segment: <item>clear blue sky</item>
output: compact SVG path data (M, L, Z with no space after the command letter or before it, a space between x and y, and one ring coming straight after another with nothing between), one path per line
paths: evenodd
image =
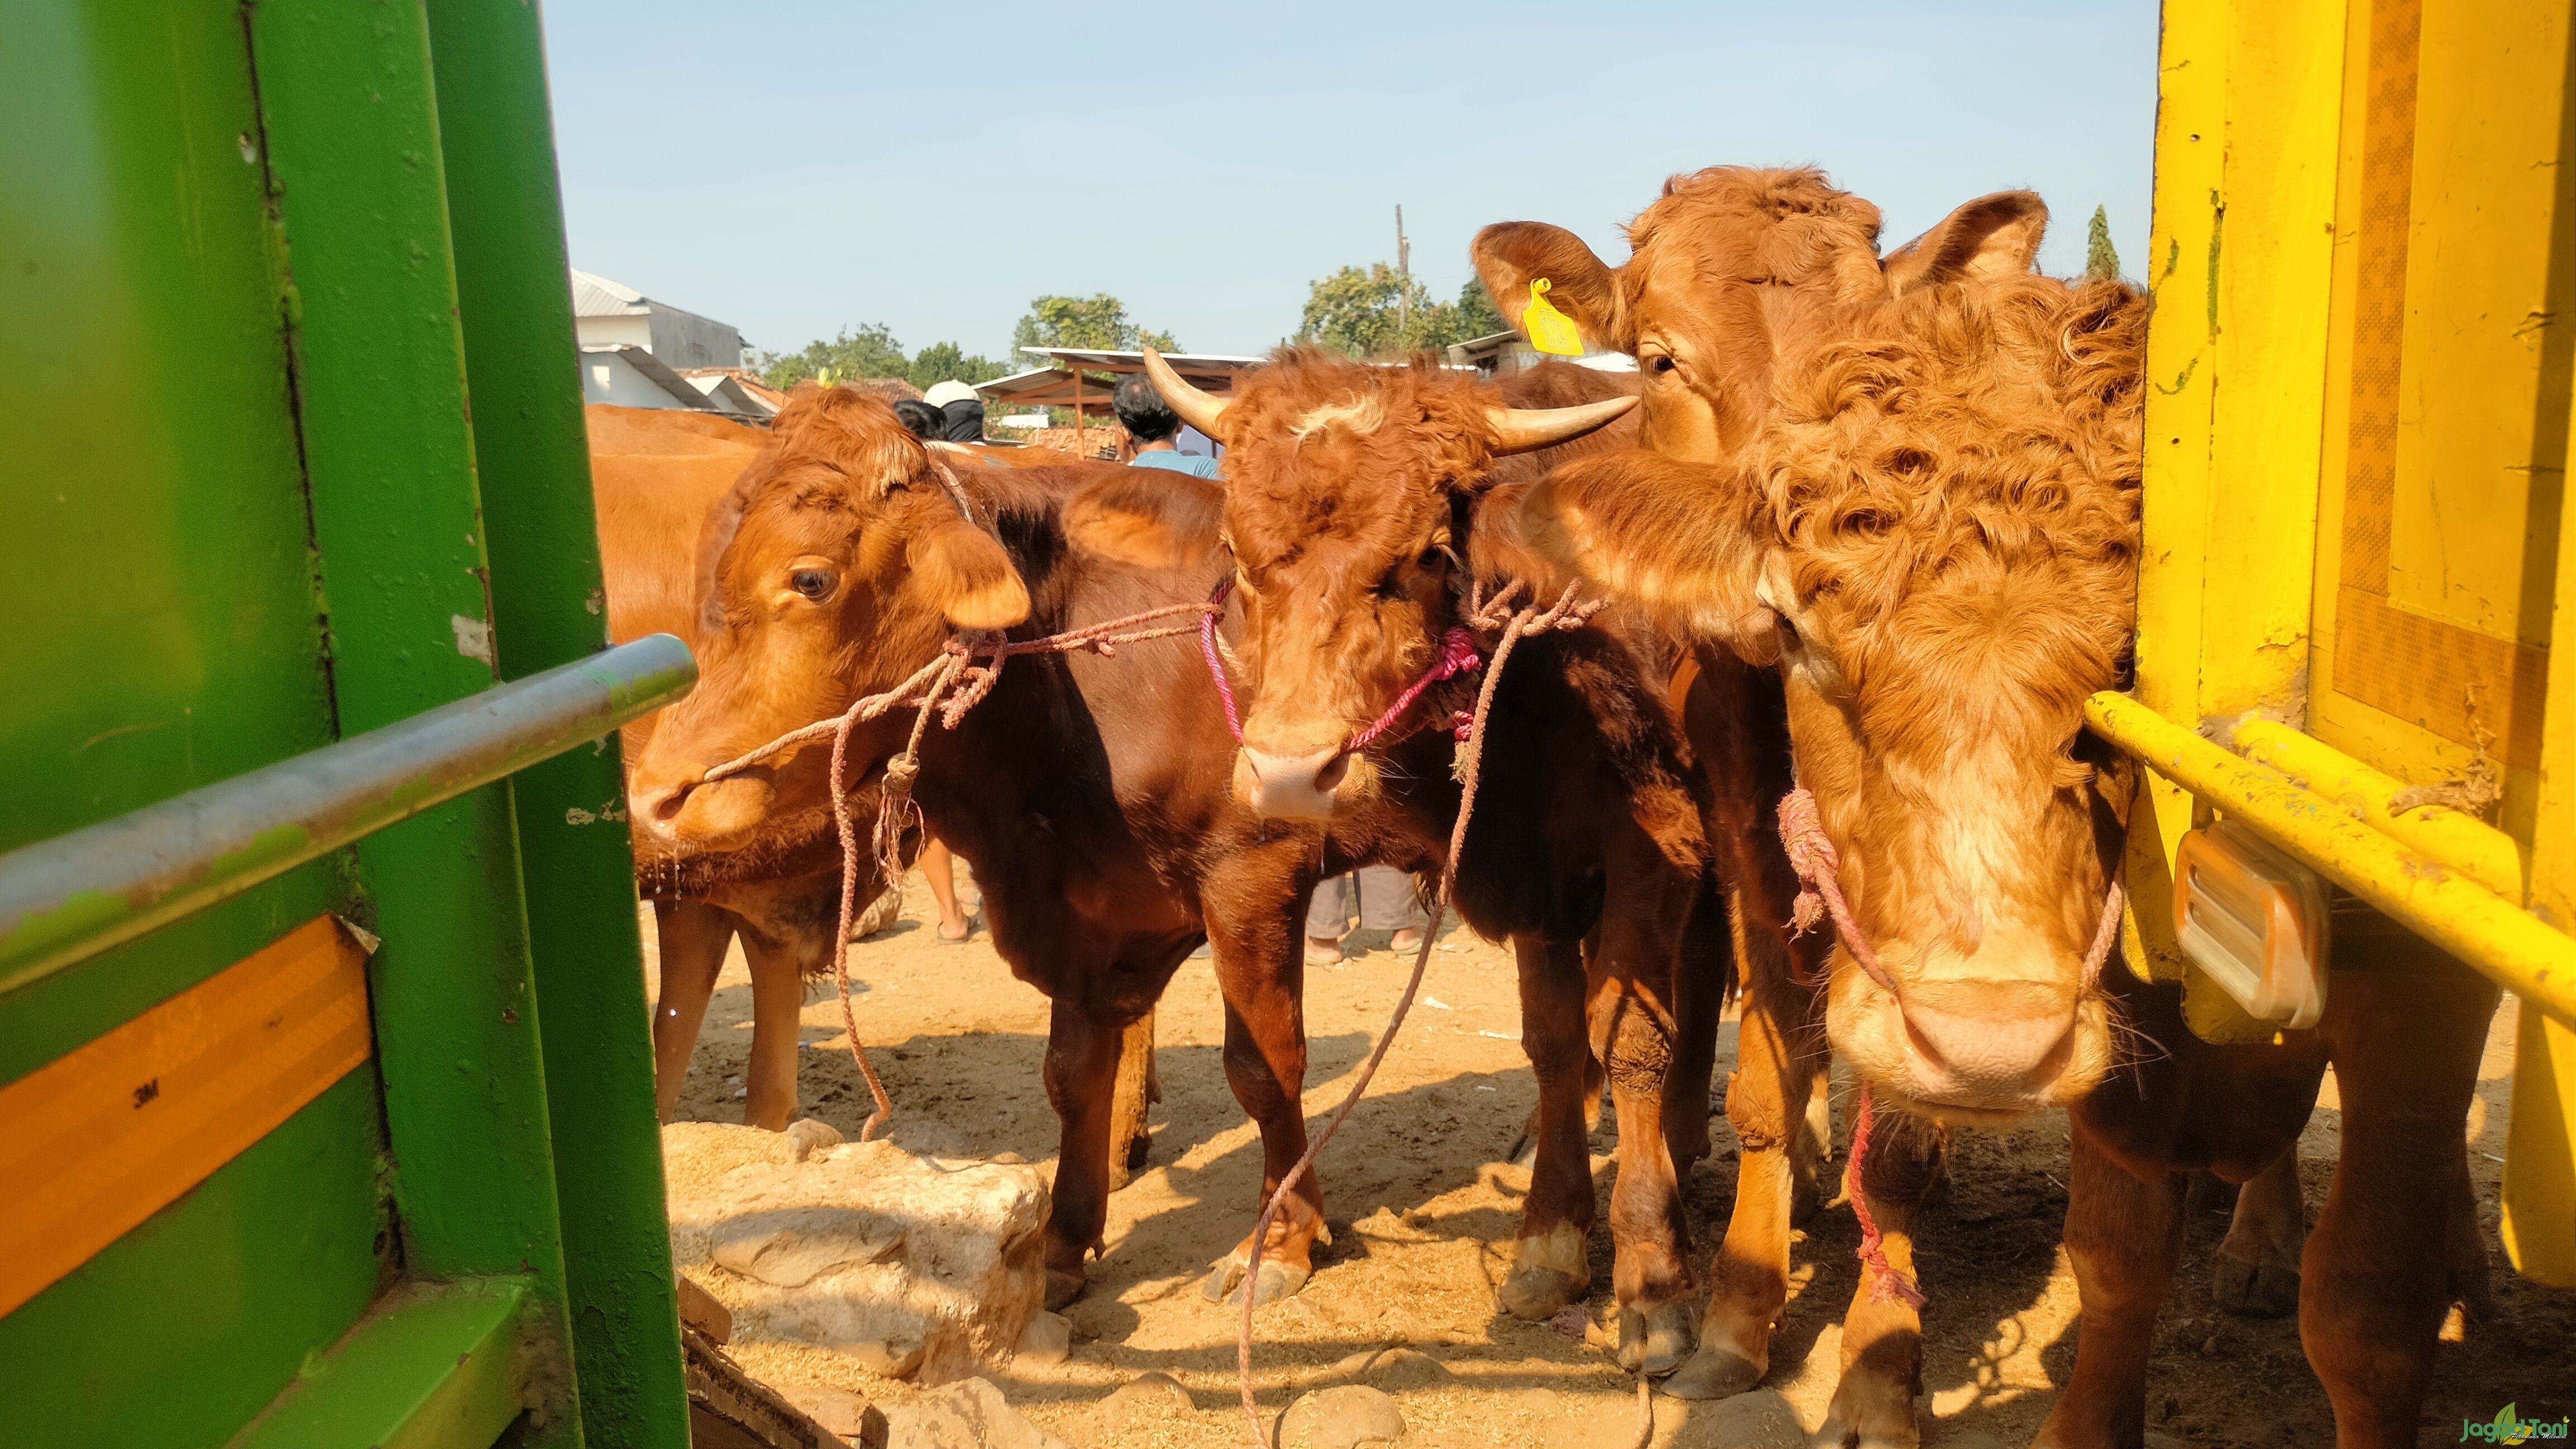
M785 352L849 324L883 321L909 350L946 339L999 359L1031 297L1106 291L1195 351L1258 352L1295 330L1309 283L1343 265L1394 259L1393 206L1403 203L1415 272L1436 296L1453 296L1469 274L1468 239L1490 221L1534 218L1572 227L1612 263L1627 255L1618 227L1652 199L1667 174L1711 164L1814 162L1885 210L1891 246L1972 195L2035 187L2053 207L2044 268L2080 271L2087 218L2103 203L2127 271L2141 272L2148 224L2157 13L2154 0L1807 3L1084 5L546 0L546 34L574 264L739 327L753 345Z

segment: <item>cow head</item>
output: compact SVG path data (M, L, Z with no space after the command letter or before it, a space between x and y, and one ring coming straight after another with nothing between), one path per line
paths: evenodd
M825 809L828 744L787 754L717 783L704 782L705 771L808 723L839 714L859 697L894 685L937 654L952 628L997 629L1024 619L1030 603L1022 580L994 536L965 515L961 499L885 402L849 388L801 390L773 423L769 442L707 519L699 548L699 685L665 713L629 783L634 829L664 849L682 853L755 849L789 814ZM870 737L867 760L889 753ZM878 731L909 725L889 718Z
M1251 682L1235 782L1238 793L1260 813L1274 817L1327 819L1338 799L1366 797L1376 786L1374 767L1350 742L1387 712L1433 662L1446 631L1459 620L1455 578L1468 510L1497 456L1549 446L1601 426L1631 409L1632 397L1543 411L1506 409L1470 380L1431 367L1370 367L1314 350L1287 350L1220 401L1188 385L1149 351L1146 363L1163 395L1185 419L1227 446L1225 526L1245 618L1242 658Z
M1632 258L1619 268L1605 265L1573 232L1540 222L1506 222L1483 228L1473 243L1474 261L1491 295L1517 328L1530 303L1533 280L1548 280L1547 302L1570 317L1594 346L1635 356L1644 382L1641 445L1667 457L1713 463L1732 455L1758 432L1771 401L1772 371L1783 341L1807 315L1959 279L2027 273L2045 227L2046 209L2033 192L2000 192L1963 205L1931 231L1881 260L1876 249L1882 219L1875 205L1835 188L1812 168L1715 167L1667 180L1662 196L1626 227Z
M1927 288L1853 309L1784 352L1771 426L1732 463L1711 467L1632 453L1567 465L1529 494L1522 523L1536 546L1688 629L1782 664L1800 781L1816 797L1858 925L1896 985L1890 993L1836 950L1828 1019L1833 1042L1875 1086L1930 1113L1970 1119L2063 1103L2091 1088L2113 1064L2111 1024L2082 967L2100 920L2129 796L2125 764L2081 729L2084 697L2122 682L2134 619L2144 298L2116 282L2066 284L2016 276Z

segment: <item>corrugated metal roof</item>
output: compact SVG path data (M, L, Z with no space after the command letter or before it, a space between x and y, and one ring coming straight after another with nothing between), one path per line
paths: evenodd
M578 317L648 315L651 309L644 295L613 281L575 268L570 270L574 316Z
M1019 352L1052 358L1056 366L1119 371L1142 371L1142 350L1103 350L1051 347L1021 346ZM1223 373L1242 370L1263 364L1267 359L1257 356L1168 352L1163 354L1165 361L1186 375L1194 372Z

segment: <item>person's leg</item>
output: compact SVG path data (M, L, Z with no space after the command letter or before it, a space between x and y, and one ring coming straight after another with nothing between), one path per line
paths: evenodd
M937 936L944 942L957 943L965 941L971 933L971 924L959 904L955 888L951 852L942 842L932 838L925 841L917 863L938 907Z
M1316 884L1306 912L1304 952L1308 964L1327 966L1339 964L1344 959L1340 941L1347 930L1352 909L1353 880L1349 874L1324 878Z
M1390 948L1399 953L1418 951L1427 920L1419 901L1414 876L1391 866L1367 866L1354 873L1353 884L1358 896L1358 918L1361 929L1385 929L1392 932Z

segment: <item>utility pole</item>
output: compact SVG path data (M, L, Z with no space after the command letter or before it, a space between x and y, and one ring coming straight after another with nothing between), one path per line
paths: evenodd
M1396 204L1395 211L1397 246L1397 270L1399 278L1399 322L1400 336L1410 339L1409 310L1410 277L1409 268L1409 243L1405 236L1401 204Z

